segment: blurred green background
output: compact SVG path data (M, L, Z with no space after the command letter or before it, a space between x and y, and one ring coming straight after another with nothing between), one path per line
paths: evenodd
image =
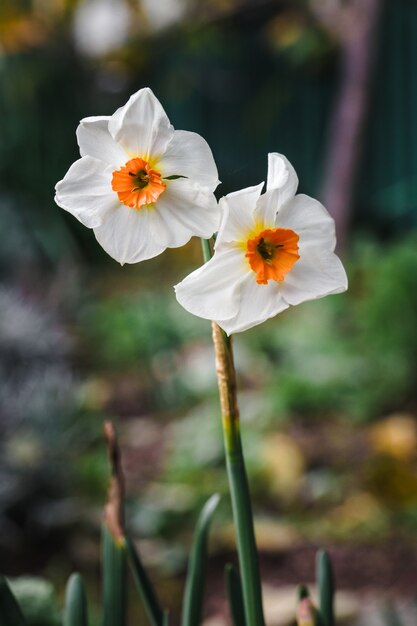
M220 172L219 196L266 179L267 151L283 152L297 168L301 191L321 198L336 219L342 255L349 271L350 290L345 294L300 306L235 338L245 446L257 519L263 571L267 583L293 583L312 578L314 546L330 546L341 586L362 591L387 589L405 595L415 592L417 511L417 288L417 2L410 0L299 1L233 0L1 0L0 9L0 564L6 574L32 573L54 579L58 591L74 567L86 572L95 590L98 580L98 536L108 470L102 438L102 420L110 418L118 422L127 480L129 522L160 587L172 606L178 599L195 512L214 490L227 494L213 356L208 323L190 316L176 303L172 286L201 263L199 241L135 266L120 268L96 243L94 235L53 203L54 186L78 155L75 130L81 117L113 113L137 88L151 86L176 128L197 131L209 141ZM219 566L233 547L228 499L225 495L215 531L208 615L220 610Z

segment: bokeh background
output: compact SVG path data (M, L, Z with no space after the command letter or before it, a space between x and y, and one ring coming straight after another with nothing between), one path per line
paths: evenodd
M265 180L268 150L284 153L297 168L301 191L321 199L336 219L341 254L348 268L351 289L345 294L302 305L257 328L235 337L245 447L257 520L257 533L271 625L290 623L272 615L289 600L293 612L293 584L313 579L315 547L329 548L353 623L372 624L370 615L390 614L389 603L406 604L416 591L417 575L417 288L417 1L411 0L71 0L1 0L0 17L0 570L11 576L31 574L52 580L58 597L71 570L84 572L93 595L99 595L99 531L109 469L102 437L102 420L115 419L120 433L127 482L129 523L164 600L177 612L189 543L198 508L214 490L225 494L213 534L206 613L210 619L225 610L221 568L234 551L209 324L185 313L176 302L172 286L202 262L199 241L139 265L120 268L97 244L93 234L54 204L54 186L78 155L74 129L83 116L113 113L137 88L151 86L176 128L202 133L213 150L222 181L218 196ZM59 602L50 587L41 581L18 581L15 588L29 600L36 584L42 586L46 605ZM55 626L38 611L30 626ZM146 624L139 608L132 601L132 623Z

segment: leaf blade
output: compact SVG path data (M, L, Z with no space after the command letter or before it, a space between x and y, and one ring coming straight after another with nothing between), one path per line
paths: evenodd
M15 597L12 592L6 579L4 576L0 576L0 626L27 626L27 623Z
M225 573L226 590L229 602L233 626L245 626L246 622L244 613L243 596L239 577L232 564L226 564Z
M207 556L208 533L215 512L221 497L215 493L205 504L199 516L196 528L191 552L190 556L183 601L182 626L197 626L201 621L205 574L205 568Z
M107 527L103 525L102 543L103 575L103 626L126 626L127 601L126 566L126 546L124 540L117 541Z
M66 589L63 626L88 626L88 616L87 601L83 579L78 573L76 573L71 575L68 581Z
M164 613L161 607L152 584L141 561L139 554L133 542L130 538L126 538L127 552L131 569L148 618L152 626L163 626L167 623L164 617Z
M332 564L329 556L327 552L323 550L317 552L316 561L316 572L319 597L319 610L324 626L334 626L335 622L334 613L334 598L335 588Z

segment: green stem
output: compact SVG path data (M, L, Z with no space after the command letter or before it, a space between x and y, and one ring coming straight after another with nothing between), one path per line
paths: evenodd
M216 360L216 367L218 380L227 470L232 503L233 516L237 537L237 545L242 585L242 589L246 626L266 626L263 614L261 582L255 536L251 501L240 433L240 424L237 394L236 378L233 355L232 340L216 323L212 321L212 329ZM209 240L201 239L204 262L210 261L212 254Z
M241 575L244 607L247 626L265 626L263 613L261 583L255 537L251 502L240 433L240 424L236 393L236 380L231 340L214 321L212 324L221 409L227 468L234 520L237 536L237 545Z
M205 263L209 261L212 255L211 251L210 242L209 240L205 239L201 239L201 242L203 257Z

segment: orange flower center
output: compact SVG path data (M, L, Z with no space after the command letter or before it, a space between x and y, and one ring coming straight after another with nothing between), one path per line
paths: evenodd
M148 162L141 158L137 157L130 160L118 170L113 172L112 183L112 189L117 193L119 200L129 207L138 209L143 206L155 202L165 189L167 185L162 182L161 176L156 170L152 169Z
M295 232L290 229L280 228L262 230L257 236L247 241L246 248L246 256L252 269L256 274L256 279L258 284L267 284L269 280L282 281L287 273L291 270L296 261L299 259L298 248L299 237Z

